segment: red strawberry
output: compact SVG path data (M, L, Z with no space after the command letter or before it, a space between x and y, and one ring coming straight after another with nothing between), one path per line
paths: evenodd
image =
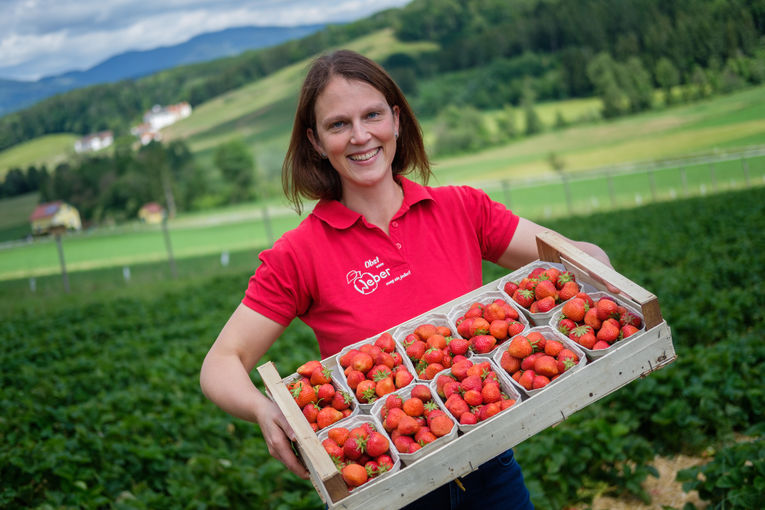
M365 468L358 464L353 463L345 465L341 470L342 478L349 487L359 487L368 481L369 476Z
M317 420L317 416L320 409L317 405L313 403L308 403L302 410L304 415L309 423L315 423Z
M597 308L590 308L585 314L584 320L584 324L589 326L596 330L601 327L602 322L597 316Z
M421 359L427 349L427 344L423 341L419 340L415 340L413 343L406 347L406 353L409 358L413 361L417 361Z
M544 313L549 311L556 306L556 302L554 296L547 296L537 301L536 302L536 312L540 313Z
M508 321L508 337L512 337L521 333L525 328L524 324L516 320Z
M572 282L576 280L574 274L567 271L563 271L558 277L555 283L556 283L557 288L561 289L567 282Z
M550 383L550 379L545 376L537 374L533 377L531 385L531 389L540 389L544 387Z
M533 370L525 370L521 375L518 381L521 386L526 389L529 390L533 388L533 380L536 374Z
M512 296L513 300L525 308L529 308L534 301L534 292L529 290L522 290L518 289Z
M563 350L564 346L560 341L554 340L548 340L545 345L544 352L550 356L557 357L559 353Z
M534 363L534 371L539 375L544 376L549 378L554 376L558 374L557 360L553 357L545 354L538 357L537 358Z
M343 418L342 412L330 406L328 406L321 409L318 413L316 419L317 424L320 429L324 428L338 421Z
M506 315L505 310L503 306L496 302L493 302L485 306L483 317L486 320L490 323L495 320L504 320Z
M562 312L565 317L575 322L579 322L583 321L587 310L585 301L583 299L575 297L563 303Z
M561 301L565 301L575 296L579 293L580 289L579 285L573 281L569 281L562 286L559 291L559 298Z
M570 332L569 337L570 338L586 348L590 349L594 344L596 342L596 338L592 328L586 325L582 325L575 328Z
M377 457L385 453L389 450L389 442L387 438L380 433L375 431L370 434L366 442L366 453L372 457Z
M630 325L637 329L642 328L642 321L639 316L635 315L628 311L626 311L620 314L619 321L622 326L626 325Z
M485 384L481 390L481 394L483 403L489 403L496 402L501 400L501 391L499 385L494 383Z
M485 319L481 317L476 317L473 321L470 327L470 338L478 335L485 335L489 333L490 323Z
M442 414L433 418L430 422L430 428L433 434L437 437L441 437L450 433L454 425L453 421L444 414Z
M548 280L541 280L537 285L534 292L535 298L539 301L545 298L550 297L552 298L553 302L557 299L558 295L557 289L554 283Z
M508 374L512 374L520 369L521 359L511 356L506 350L501 354L500 365Z
M568 336L568 334L578 325L570 319L566 318L562 318L559 322L558 327L558 331Z
M605 321L602 325L601 329L597 333L596 338L600 341L604 341L610 344L617 340L620 332L619 327L614 325L612 321Z
M601 321L618 315L617 309L618 305L613 300L604 297L598 300L596 304L597 312L597 316Z
M323 367L322 366L319 360L311 360L298 367L297 373L306 378L310 378L314 370L317 368Z
M469 343L467 339L463 338L454 337L448 340L448 349L452 355L463 355L467 352L469 347Z
M543 276L557 287L557 282L561 273L561 271L555 267L551 267L544 270L542 274Z
M317 400L316 392L310 383L301 380L292 388L291 393L296 402L301 409L310 403L315 403Z
M328 431L328 437L334 441L337 445L343 445L349 436L350 432L347 428L341 427L334 427Z
M509 281L505 283L503 288L506 294L510 296L513 296L514 292L518 289L518 284L514 282L510 281Z
M580 292L574 297L579 297L585 300L586 304L587 304L588 308L592 308L596 305L595 304L591 296L590 296L585 292Z
M424 403L430 401L432 398L431 392L429 386L424 384L416 384L411 390L410 394L411 398L415 398L418 399Z
M603 340L599 340L593 345L592 350L599 350L606 349L611 346L610 345L609 343Z
M639 330L638 328L631 324L624 324L626 325L622 326L621 331L622 338L627 338L632 335L638 332Z
M385 352L390 353L395 352L395 342L391 334L387 332L380 335L373 344L375 345Z
M401 369L396 371L394 377L394 383L396 388L401 388L411 383L414 377L405 367Z
M507 351L511 356L522 359L533 353L533 347L527 337L521 335L517 335L511 339L510 343L508 344Z
M490 335L480 335L478 336L474 336L470 341L472 349L475 353L482 354L488 353L495 347L497 340L494 336Z
M329 405L332 401L336 393L336 389L333 384L329 383L321 384L316 391L317 395L317 402L319 402L323 405Z

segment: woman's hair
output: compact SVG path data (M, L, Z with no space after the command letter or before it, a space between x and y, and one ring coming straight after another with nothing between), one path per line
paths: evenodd
M340 199L342 194L341 182L338 174L327 159L320 157L306 135L309 128L316 132L315 103L333 76L339 76L349 80L358 80L369 84L382 93L390 107L399 106L399 133L392 168L394 175L409 173L413 168L424 183L431 175L430 165L424 146L421 128L403 93L386 71L378 64L364 56L350 50L339 50L316 59L308 71L301 90L289 146L282 168L282 183L286 196L299 213L302 207L301 198L314 199Z

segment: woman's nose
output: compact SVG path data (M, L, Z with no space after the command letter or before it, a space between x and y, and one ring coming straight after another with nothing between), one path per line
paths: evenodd
M370 137L368 130L360 123L354 123L352 130L351 143L359 145L362 145L368 141Z

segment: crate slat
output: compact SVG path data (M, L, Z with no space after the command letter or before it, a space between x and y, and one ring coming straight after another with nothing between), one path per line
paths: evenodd
M270 361L258 367L258 371L272 399L276 403L287 419L296 435L296 443L302 458L311 475L311 480L317 490L325 500L337 501L347 496L349 492L342 476L321 444L316 434L310 426L299 407L286 387L273 362Z

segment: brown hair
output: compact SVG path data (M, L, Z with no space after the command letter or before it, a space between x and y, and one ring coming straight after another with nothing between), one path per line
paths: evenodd
M339 50L316 59L311 66L303 83L295 116L289 147L282 166L282 183L285 194L299 213L302 208L301 198L314 199L340 199L342 194L341 182L338 174L327 159L321 158L308 139L307 132L309 128L316 132L315 104L318 97L323 91L332 77L337 76L368 83L383 94L389 106L399 106L399 135L392 167L394 175L409 173L413 168L424 183L431 175L430 165L424 146L421 128L403 93L386 71L378 64L364 56L349 50Z

